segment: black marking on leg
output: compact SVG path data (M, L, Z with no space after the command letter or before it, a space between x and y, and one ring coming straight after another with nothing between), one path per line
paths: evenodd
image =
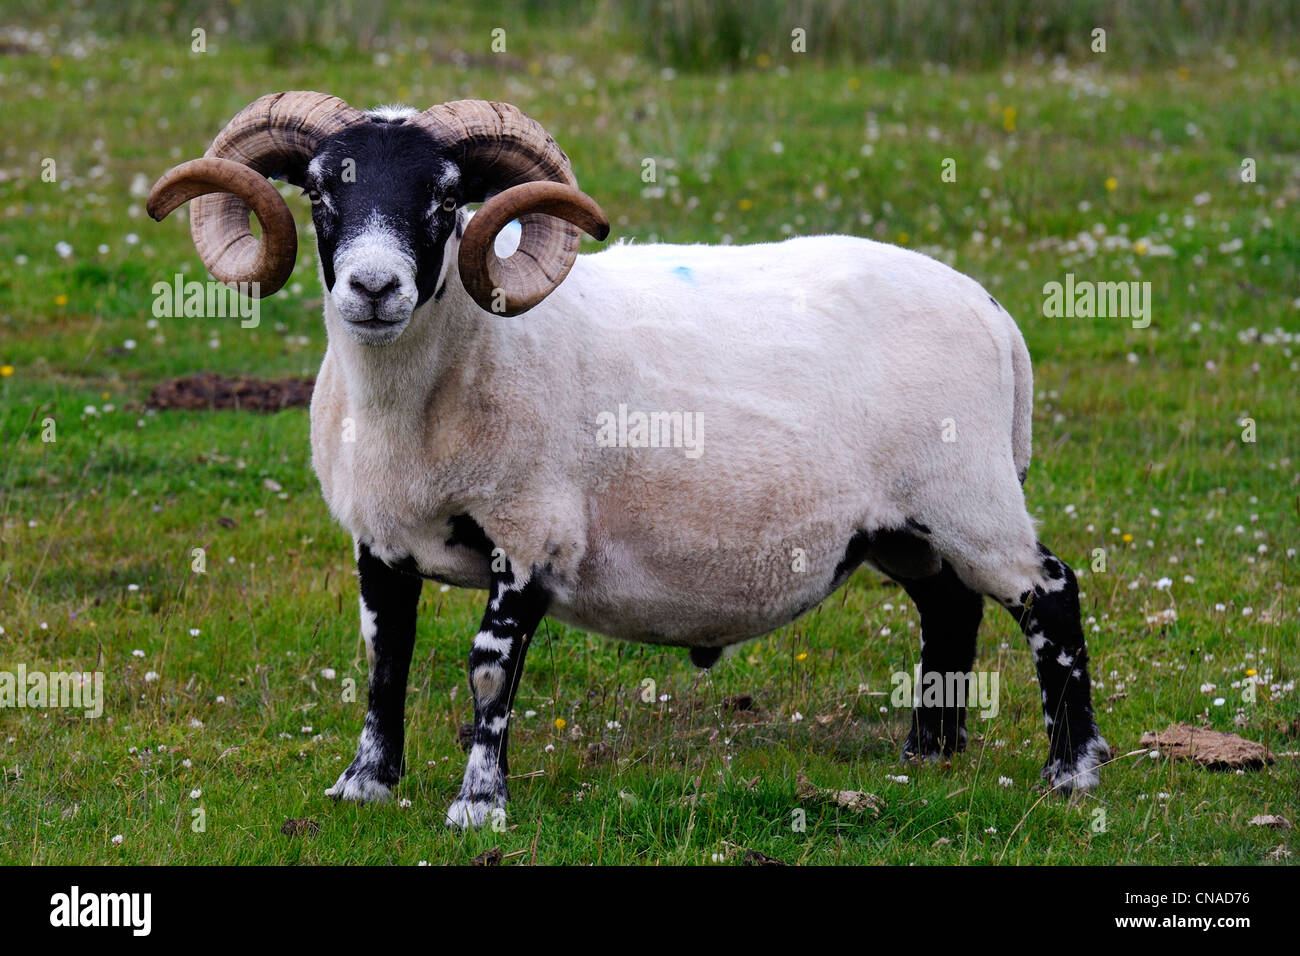
M1042 568L1049 579L1056 581L1064 579L1067 574L1072 574L1068 566L1053 554L1040 542L1037 547L1042 560Z
M382 792L375 784L388 788L395 786L404 770L404 708L409 668L415 640L418 602L422 580L390 566L373 555L368 546L359 544L357 561L362 605L374 618L374 633L369 642L370 666L368 708L355 758L330 791L333 796L366 799Z
M1039 543L1044 583L1023 594L1018 603L1008 607L1024 632L1035 655L1045 723L1049 739L1049 754L1043 774L1065 790L1093 786L1098 755L1105 753L1105 745L1099 735L1092 708L1087 646L1082 629L1076 578L1070 567Z
M439 301L444 293L447 285L445 278L443 282L434 293L434 301Z
M922 632L921 671L923 682L927 675L939 674L945 688L953 686L947 675L962 674L961 687L966 688L965 675L970 673L975 659L978 631L983 611L983 597L965 585L946 561L937 575L920 579L898 579L920 612ZM967 736L965 724L966 707L964 699L945 700L940 707L917 705L913 712L911 730L903 748L903 758L948 756L965 748Z
M462 788L447 817L454 825L480 825L493 808L504 806L507 797L509 716L522 674L527 647L549 604L549 595L534 573L520 582L507 562L506 570L492 573L488 605L467 661L475 711L473 739Z
M722 652L722 648L714 647L691 647L689 653L692 664L698 668L707 669L712 667L720 657Z

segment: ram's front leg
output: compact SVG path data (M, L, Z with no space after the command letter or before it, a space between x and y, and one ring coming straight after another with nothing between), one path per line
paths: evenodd
M508 759L507 752L509 716L522 673L527 646L549 603L546 590L526 572L513 573L508 566L504 572L493 571L487 609L470 651L468 669L475 710L472 745L461 789L447 813L448 826L475 827L482 825L496 808L504 809L507 798Z
M374 556L363 543L356 549L360 587L361 630L366 643L369 671L369 704L355 758L326 794L335 798L367 802L387 800L403 771L404 709L408 674L415 638L418 601L422 583L420 577L393 569Z

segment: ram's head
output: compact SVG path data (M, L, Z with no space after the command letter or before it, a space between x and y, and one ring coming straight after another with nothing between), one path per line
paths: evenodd
M447 242L457 234L459 206L484 202L460 236L457 264L464 289L485 311L514 316L538 304L564 280L576 257L581 229L604 240L610 224L597 204L578 189L568 158L541 126L510 105L474 100L449 102L425 110L358 111L337 97L314 92L288 92L263 96L242 110L217 136L203 158L177 165L158 180L148 198L148 213L158 221L192 198L192 240L212 276L231 285L256 283L256 295L271 295L286 283L296 260L297 240L293 215L267 177L280 177L304 189L311 199L325 289L350 334L369 345L396 340L417 308L436 294L448 270ZM505 260L495 252L495 238L505 225L517 218L521 228L518 249ZM261 240L251 235L250 209L261 225Z

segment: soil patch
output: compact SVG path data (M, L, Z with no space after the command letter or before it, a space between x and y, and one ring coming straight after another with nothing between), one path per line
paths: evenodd
M158 384L151 392L146 402L147 407L158 409L210 410L229 409L264 412L273 412L292 407L309 406L315 380L311 378L288 378L276 380L264 380L244 377L230 378L206 371L197 375L171 379Z

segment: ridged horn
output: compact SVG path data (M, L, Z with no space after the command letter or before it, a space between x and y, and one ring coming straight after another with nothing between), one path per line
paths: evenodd
M367 117L338 97L311 91L294 91L264 95L240 111L218 134L202 159L183 163L164 174L152 188L146 210L158 221L183 202L192 198L191 233L196 249L208 270L218 280L228 284L256 283L257 295L268 296L281 289L291 273L296 259L296 230L288 206L266 177L300 166L315 156L322 140ZM264 234L260 241L251 234L249 212L256 214Z
M515 316L537 305L562 282L575 261L582 229L601 241L609 234L609 221L597 203L579 190L568 158L542 126L511 105L479 100L460 100L434 106L410 120L426 129L456 157L467 180L479 185L480 198L488 200L470 221L461 243L458 262L462 282L473 299L488 312ZM519 219L522 232L517 250L508 260L497 257L494 248L496 235L513 219Z

